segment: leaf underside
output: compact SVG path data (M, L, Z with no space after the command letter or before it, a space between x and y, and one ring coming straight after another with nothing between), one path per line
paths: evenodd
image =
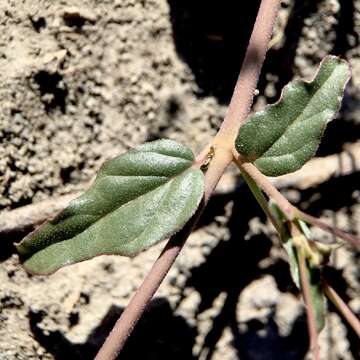
M280 228L280 236L282 244L288 255L290 271L291 277L298 289L301 290L300 273L297 251L293 243L293 240L287 227L286 222L286 217L274 202L270 201L269 207ZM318 331L320 331L325 327L326 307L326 300L322 290L319 269L314 267L307 263L308 280L315 317ZM299 225L301 230L307 238L311 232L305 223L299 220Z
M288 255L289 260L289 264L291 277L296 286L300 289L300 273L298 264L298 260L296 255L296 251L292 243L292 239L290 233L286 224L286 217L280 209L276 204L276 203L271 200L269 202L269 208L274 217L278 224L278 228L280 229L280 237L282 244Z
M308 273L310 289L313 307L315 315L316 325L317 323L317 329L319 332L324 328L326 320L326 312L327 308L326 303L326 299L322 289L320 277L320 273L319 269L314 268L308 265L307 270L308 268Z
M204 177L201 171L191 167L194 159L193 153L185 146L170 140L158 140L140 146L105 163L99 172L93 185L80 197L72 201L66 209L53 219L47 222L16 245L24 266L30 273L41 274L52 273L61 267L104 254L117 254L127 256L133 256L164 239L181 229L198 207L204 191Z
M327 56L322 62L314 79L309 82L299 80L289 83L283 90L280 100L276 103L267 107L263 110L252 115L241 129L235 143L237 151L247 160L253 162L262 173L268 176L277 176L292 172L302 167L316 152L327 123L334 118L340 106L345 86L350 77L350 69L346 61L333 56Z

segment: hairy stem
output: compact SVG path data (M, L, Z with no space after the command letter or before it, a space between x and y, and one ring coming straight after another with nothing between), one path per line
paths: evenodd
M280 2L279 0L262 0L240 73L229 108L228 112L220 129L213 142L215 154L211 161L205 177L205 192L204 199L196 214L180 232L171 238L156 262L115 325L96 357L97 360L112 360L116 358L124 344L152 297L155 293L177 257L192 229L196 223L218 182L227 167L233 159L232 150L232 145L240 127L245 121L249 113L261 68L263 63L273 29ZM201 157L205 157L203 152Z
M345 319L360 339L360 321L351 310L348 306L340 297L337 293L328 283L323 277L322 280L322 285L324 292L328 298L334 305Z

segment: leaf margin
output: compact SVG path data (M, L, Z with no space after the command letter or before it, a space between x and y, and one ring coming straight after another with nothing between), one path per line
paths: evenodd
M165 185L187 172L189 173L196 174L197 178L199 181L199 188L197 189L196 204L187 215L185 220L179 225L161 236L156 242L145 247L136 253L139 253L173 235L182 229L186 223L196 212L202 200L205 186L204 183L204 175L201 170L193 166L194 160L195 158L193 153L189 147L171 140L165 139L160 139L152 142L142 144L116 157L105 162L101 167L98 173L99 174L109 162L127 153L139 151L143 151L145 145L163 141L176 143L189 150L188 155L191 153L191 157L189 156L187 160L191 161L191 165L173 178L166 179ZM24 269L31 274L36 275L48 275L53 273L66 266L85 261L101 255L113 255L115 254L120 255L122 254L111 252L103 252L87 257L85 257L80 260L67 263L56 267L50 271L35 271L27 266L26 263L27 259L21 262ZM50 219L46 221L29 234L20 242L14 244L20 254L21 259L21 248L25 240L27 241L35 234L42 230L43 227L63 213L64 209ZM145 195L152 192L165 184L160 185L151 191L145 193ZM91 189L96 180L94 182L84 193L84 194ZM68 206L74 201L80 198L83 194L70 202ZM124 256L133 257L137 255L137 254L126 255ZM49 245L51 246L57 243L51 244ZM39 251L47 248L45 247ZM59 241L60 244L63 241Z
M314 156L319 146L325 130L328 123L335 118L339 112L347 83L348 83L351 76L351 66L349 62L337 56L329 55L323 58L318 67L314 75L310 80L298 79L291 81L283 87L279 98L275 103L266 105L263 109L250 115L247 122L242 126L235 140L235 148L245 162L252 162L265 176L281 176L298 170L308 161ZM254 141L252 141L252 145L244 145L247 141L240 138L244 136L244 130L246 131L253 126L257 130L262 127L266 130L266 121L262 122L256 118L268 113L272 110L282 106L284 95L289 92L289 89L299 84L302 85L312 85L315 81L320 73L323 69L323 65L331 61L336 61L338 65L342 65L346 67L346 77L343 81L340 94L337 98L337 102L332 114L321 127L318 140L311 153L311 155L306 156L307 160L303 161L301 165L293 167L289 170L268 169L260 163L266 159L263 155L270 150L277 141L282 137L286 130L261 153L260 155L250 154L251 152L256 153L256 146ZM254 136L250 132L249 138L254 139ZM250 146L250 150L246 151L245 146ZM297 122L295 121L286 127L286 129L293 124ZM300 148L296 150L302 150Z

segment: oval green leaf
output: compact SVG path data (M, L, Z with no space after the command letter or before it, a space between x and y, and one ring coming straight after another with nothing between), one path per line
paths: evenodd
M262 173L268 176L278 176L292 172L302 167L316 152L327 123L334 118L340 106L345 86L350 77L350 68L346 61L333 56L328 56L323 60L313 81L307 82L300 80L289 83L283 90L280 100L276 103L267 107L263 110L252 115L241 129L235 143L237 151L248 161L253 162Z
M194 156L191 150L185 146L170 140L158 140L140 146L107 162L100 170L91 188L78 198L72 201L66 209L53 219L47 222L25 238L16 246L24 266L29 272L37 274L49 274L64 266L104 254L117 254L131 257L164 239L181 229L198 207L204 192L204 177L201 170L192 168Z

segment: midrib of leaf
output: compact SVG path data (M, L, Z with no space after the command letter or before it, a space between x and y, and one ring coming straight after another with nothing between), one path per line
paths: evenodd
M172 182L176 177L181 175L188 171L190 167L189 168L181 172L170 177L163 176L145 175L140 175L137 177L144 177L142 178L149 177L162 178L167 179L165 182L155 187L150 191L144 193L118 206L112 210L103 215L99 217L97 221L102 221L100 220L110 215L114 212L121 207L131 203L152 192L158 190L159 187L164 186ZM119 175L106 175L102 178L111 177L136 177L136 175L125 175L127 176ZM108 201L109 200L105 198L101 192L100 193L104 200ZM91 214L81 214L83 215L87 215L92 216ZM182 159L184 158L179 158Z
M143 231L130 241L128 243L129 246L132 243L136 243L143 234L147 231L151 232L154 226L154 222L156 226L157 214L160 213L165 205L167 198L168 200L168 195L172 193L173 191L172 187L172 183L175 181L175 177L172 177L169 181L162 185L162 186L166 186L169 188L167 189L163 189L165 190L162 195L159 204L151 217L144 227ZM189 169L183 172L183 173L178 176L180 176L184 175L187 172L191 170ZM156 191L159 189L155 189L152 191Z
M99 216L97 221L99 221L103 218L109 215L115 211L120 207L124 206L127 204L129 204L134 201L151 192L166 184L172 179L176 176L180 175L178 174L172 177L148 175L142 175L138 176L134 175L127 176L119 175L105 175L102 179L108 178L109 177L113 177L115 178L120 177L125 178L129 177L129 178L133 177L150 178L162 178L164 179L164 183L159 184L161 185L156 186L151 190L140 195L124 203L123 203L116 207L112 210L102 215L103 214L96 214ZM100 192L96 193L99 194L101 198L108 202L110 200L105 197L104 196L103 192L98 191ZM85 213L81 215L87 215L91 216L91 214L87 214Z
M125 155L129 155L137 153L138 154L144 153L149 154L155 154L153 155L158 156L160 155L164 157L164 159L168 158L172 159L173 158L177 159L189 165L189 167L191 166L192 162L192 160L185 158L180 157L167 154L164 152L146 151L132 150L131 150ZM149 174L145 175L137 174L134 175L126 173L127 174L106 174L108 173L101 174L101 171L106 171L102 168L101 167L99 173L95 181L99 178L105 177L108 176L130 176L128 177L134 176L143 177L141 176L147 177L145 176L154 176L159 177L163 175L152 174L150 175ZM167 176L163 176L167 178L169 177ZM106 162L103 167L107 164ZM110 162L112 161L111 159Z
M170 180L157 187L150 191L143 194L120 206L113 210L114 211L109 212L97 221L102 221L109 217L121 207L123 208L130 207L132 203L138 200L155 192L160 190L159 188L163 186L170 189L162 189L163 193L161 196L160 200L156 209L145 225L143 230L134 238L127 242L128 247L132 243L136 242L141 236L144 232L149 230L148 226L151 221L155 218L156 214L161 206L165 197L169 192L171 188L171 183L175 178L171 178ZM86 228L83 232L87 232L92 235L94 240L93 232L93 228L99 224L95 223ZM102 254L108 254L106 251ZM82 235L80 233L75 236ZM72 239L66 239L71 240Z
M93 223L81 231L70 237L66 238L59 238L58 241L54 241L50 246L55 244L61 242L68 240L83 233L87 230L115 212L121 207L129 205L135 201L140 199L144 196L154 191L158 190L158 188L167 184L172 180L189 170L191 166L192 161L184 158L168 154L163 151L162 152L150 151L145 151L131 150L134 152L142 153L141 152L154 154L156 156L160 154L165 157L177 159L189 164L188 168L177 173L172 176L152 175L126 175L116 174L118 175L108 174L104 173L96 178L94 184L95 185L97 180L104 180L105 178L112 177L116 178L119 177L140 177L147 178L145 177L162 178L167 179L167 180L150 190L130 200L115 207L111 210L103 214L94 214L84 213L77 215L73 215L66 218L65 221L70 219L75 216L82 216L95 218L94 219ZM108 200L101 191L97 191L95 195L101 197L107 202L109 202L109 198ZM44 246L38 249L37 251L40 251L50 245L44 242ZM56 226L56 222L55 224L50 223L51 225ZM72 201L76 201L76 199ZM48 224L44 224L45 226Z
M134 242L146 231L148 230L147 226L148 226L152 219L154 219L156 214L161 206L168 193L171 192L171 184L174 180L176 176L180 176L189 170L189 168L181 173L168 178L168 180L162 184L156 187L150 191L143 194L123 204L111 211L107 213L98 220L99 221L100 221L110 216L115 212L121 207L129 206L134 202L139 200L146 195L148 195L152 193L153 192L158 191L160 187L164 186L164 187L168 185L169 189L164 189L164 192L158 205L154 214L149 221L144 228L144 229L136 238L132 239L129 243ZM96 223L94 223L82 232L90 230L93 226L96 226Z
M143 231L135 238L128 243L131 243L136 242L144 233L146 231L151 231L151 227L154 225L150 223L155 221L154 220L156 217L156 215L162 207L163 205L164 199L166 199L166 197L171 191L171 183L172 183L174 179L172 177L172 179L166 182L163 186L168 186L168 189L163 189L165 190L157 207L153 215L149 220L144 227ZM158 190L158 188L157 188L152 191L154 191Z

